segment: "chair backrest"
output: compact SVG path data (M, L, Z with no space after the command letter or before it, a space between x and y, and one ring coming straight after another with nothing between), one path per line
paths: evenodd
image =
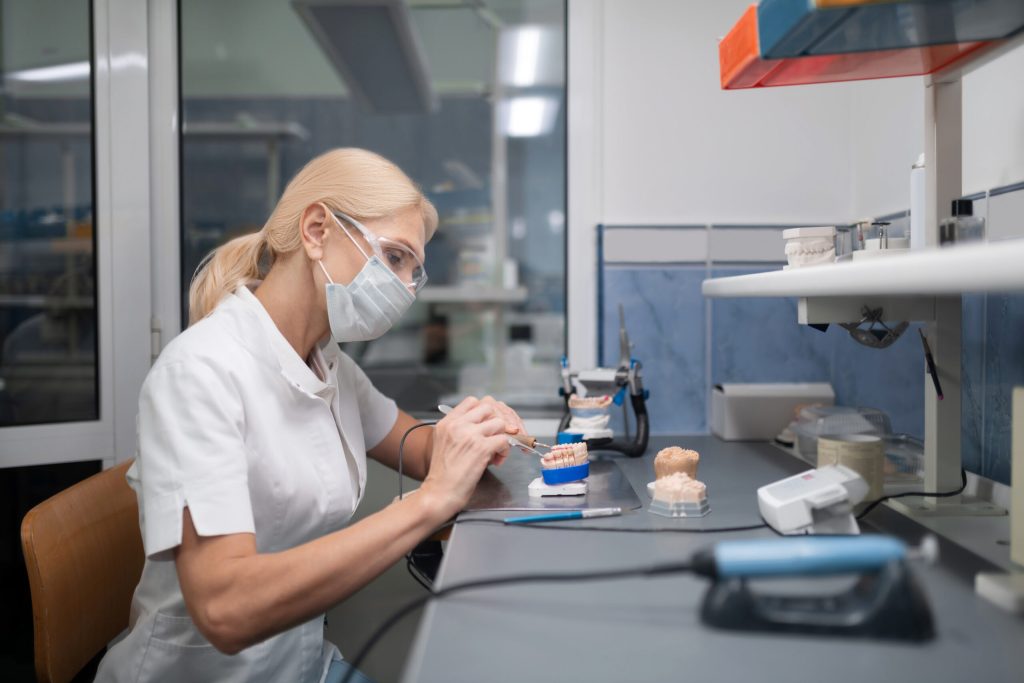
M67 683L119 633L128 625L131 598L141 575L144 554L139 526L136 496L125 479L129 461L90 477L35 506L25 517L21 528L22 542L30 586L33 612L36 674L39 683Z

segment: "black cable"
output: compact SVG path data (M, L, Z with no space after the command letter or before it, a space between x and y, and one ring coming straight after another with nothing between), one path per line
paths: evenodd
M961 486L955 490L944 492L908 492L883 496L867 505L856 517L857 520L861 520L870 512L875 508L884 502L894 499L908 497L923 497L942 498L955 496L961 494L966 489L967 483L967 476L965 468L961 468Z
M642 567L575 573L545 573L514 575L477 580L456 584L434 591L430 594L413 599L391 614L377 629L350 663L350 668L342 679L341 683L349 683L369 653L383 637L392 628L406 616L432 600L475 589L504 585L528 583L546 583L571 582L618 579L636 576L657 576L678 573L687 573L693 571L694 565L690 562L677 562Z
M406 555L406 567L408 572L413 579L429 592L433 590L432 584L427 582L423 576L420 573L412 560L410 555Z
M437 421L427 421L416 424L405 431L400 442L398 454L398 474L399 484L398 488L399 492L399 500L403 499L403 459L405 442L409 435L415 430L423 427L435 425Z
M579 526L568 524L533 523L529 524L506 524L502 519L482 518L457 519L455 525L471 523L497 524L511 527L540 529L601 531L623 533L725 533L756 530L769 526L764 522L750 525L728 527L706 528L625 528L593 526Z

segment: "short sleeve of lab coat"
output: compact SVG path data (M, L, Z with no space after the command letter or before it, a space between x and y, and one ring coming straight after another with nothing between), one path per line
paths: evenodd
M347 381L355 391L359 405L361 423L366 450L371 450L385 438L394 426L398 415L398 409L395 402L380 392L372 383L361 368L352 360L346 356L342 356L344 362L340 365L341 375L339 382Z
M201 537L239 533L255 533L254 521L248 486L248 469L244 437L244 417L240 396L225 373L200 361L188 361L158 366L148 376L141 392L139 414L139 452L136 488L140 499L140 518L147 557L174 548L182 542L183 508L188 507L194 527Z

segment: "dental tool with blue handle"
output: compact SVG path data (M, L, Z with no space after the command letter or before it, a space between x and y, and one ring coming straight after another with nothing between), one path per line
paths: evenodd
M570 511L528 516L508 517L503 520L505 524L526 524L538 522L556 521L580 519L615 516L622 514L622 507L611 507L609 508L599 508Z

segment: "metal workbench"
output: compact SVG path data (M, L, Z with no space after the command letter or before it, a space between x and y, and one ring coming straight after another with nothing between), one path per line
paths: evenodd
M937 637L924 645L848 638L753 634L716 631L701 624L698 607L707 584L704 579L684 575L556 585L534 584L488 588L436 600L427 607L402 680L409 682L447 682L558 681L595 683L603 681L787 682L966 681L1020 681L1024 675L1024 623L974 596L972 574L992 566L954 544L943 541L941 561L935 566L914 565L934 608ZM720 539L772 536L771 530L716 534L648 533L549 530L484 524L456 525L437 581L440 587L469 580L538 571L580 571L630 567L688 558L695 550ZM653 477L652 459L657 450L672 443L692 447L701 453L699 476L708 486L711 513L702 519L672 520L656 517L642 509L617 518L581 520L588 526L627 528L681 526L715 528L758 523L755 488L808 467L791 456L768 444L725 443L712 437L654 438L646 455L639 459L616 458L645 505L649 500L645 486ZM872 522L915 543L924 530L891 510L881 508L871 514ZM502 517L502 513L473 513L472 517Z

